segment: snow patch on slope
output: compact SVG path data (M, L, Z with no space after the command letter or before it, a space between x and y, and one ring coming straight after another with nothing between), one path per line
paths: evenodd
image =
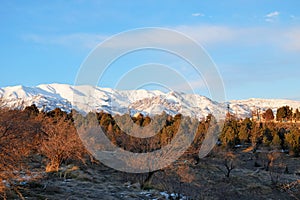
M263 111L269 108L276 112L277 108L288 105L295 109L300 107L300 102L288 100L266 99L235 100L223 103L216 102L204 96L193 94L185 94L180 92L172 91L165 93L160 91L134 90L117 90L109 88L103 88L85 85L75 86L64 84L44 84L33 87L16 86L10 87L0 88L0 107L7 107L13 109L23 109L27 106L34 104L41 110L52 110L58 107L65 111L70 112L72 108L84 113L92 111L104 111L113 114L123 114L127 113L134 114L138 112L149 115L161 114L163 112L173 115L180 113L186 116L194 117L199 119L204 118L209 114L217 116L224 117L227 110L228 104L231 112L241 118L250 117L253 110L259 109Z

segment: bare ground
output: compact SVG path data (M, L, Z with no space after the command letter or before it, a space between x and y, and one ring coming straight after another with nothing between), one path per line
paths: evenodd
M145 180L146 174L139 175L122 173L106 167L100 164L96 164L85 166L83 165L67 172L63 171L56 173L43 173L43 178L22 184L19 189L25 199L104 199L108 200L113 199L168 199L160 192L167 191L170 193L182 194L181 199L271 199L300 199L300 177L298 173L300 163L300 159L291 157L285 154L281 154L280 158L273 162L267 171L264 166L267 162L266 155L261 154L245 153L240 150L231 153L234 157L234 168L228 177L225 176L226 169L224 163L225 153L215 152L208 157L201 160L197 165L193 164L191 159L187 158L183 158L167 168L155 173L151 185L145 190L140 190L140 184ZM6 196L10 199L19 199L20 197L12 191Z

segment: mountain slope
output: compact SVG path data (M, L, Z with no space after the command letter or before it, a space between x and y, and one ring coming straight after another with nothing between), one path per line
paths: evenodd
M104 88L89 86L73 86L65 84L45 84L34 87L14 86L12 87L0 88L0 107L7 107L11 109L23 109L27 106L34 104L41 110L51 110L57 107L69 112L73 108L84 113L91 111L104 111L114 115L128 113L133 114L140 112L149 115L160 114L164 111L169 114L174 115L178 113L188 116L199 118L203 118L209 114L224 116L227 110L227 105L229 104L231 112L242 118L251 116L251 111L258 109L262 111L270 108L275 111L282 106L288 105L294 108L300 107L300 102L288 100L264 99L235 100L224 103L215 102L208 98L197 94L186 94L173 91L166 93L159 91L133 90L125 90L121 91L108 88Z

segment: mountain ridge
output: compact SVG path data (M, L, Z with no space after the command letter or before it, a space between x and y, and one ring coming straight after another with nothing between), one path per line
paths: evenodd
M169 114L174 115L179 113L185 115L198 118L203 118L210 114L221 117L225 115L229 104L230 112L240 118L251 117L251 112L255 110L263 111L270 108L275 112L280 107L287 105L295 109L300 107L300 101L287 100L283 99L265 99L253 98L242 100L233 100L225 102L217 102L212 100L207 97L196 94L187 94L175 91L166 92L166 93L156 90L119 90L86 85L75 86L66 84L52 83L54 84L42 84L32 87L28 87L20 85L0 88L0 107L7 107L11 109L22 109L33 104L37 106L39 110L45 109L46 111L54 109L58 107L65 111L70 112L72 108L84 113L92 111L104 111L113 115L118 114L123 114L128 113L132 115L136 113L142 113L145 115L150 115L161 114L163 111Z

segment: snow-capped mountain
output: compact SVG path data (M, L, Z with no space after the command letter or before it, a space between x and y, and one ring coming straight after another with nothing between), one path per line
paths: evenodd
M264 99L250 98L252 99L242 100L234 100L230 101L230 105L231 111L235 114L242 113L246 113L240 116L243 117L247 117L252 114L248 112L251 111L257 111L262 112L270 108L272 109L274 114L276 114L278 108L288 105L290 107L294 109L292 110L300 109L300 101L287 100L281 99Z
M264 99L235 100L227 102L216 102L206 97L195 94L186 94L173 91L166 93L160 91L132 90L118 90L107 88L103 88L91 86L75 86L64 84L44 84L34 87L15 86L11 87L0 88L0 107L7 107L11 109L23 109L27 106L34 104L41 110L52 110L58 107L65 111L69 111L75 109L81 112L86 113L90 111L104 111L114 115L128 113L132 115L139 112L148 115L160 114L164 111L169 114L174 115L178 113L188 116L195 117L199 119L203 118L210 114L221 117L226 115L228 104L231 112L242 118L251 116L251 111L259 109L262 111L270 108L276 111L277 108L287 105L294 108L300 108L300 102L288 100Z

